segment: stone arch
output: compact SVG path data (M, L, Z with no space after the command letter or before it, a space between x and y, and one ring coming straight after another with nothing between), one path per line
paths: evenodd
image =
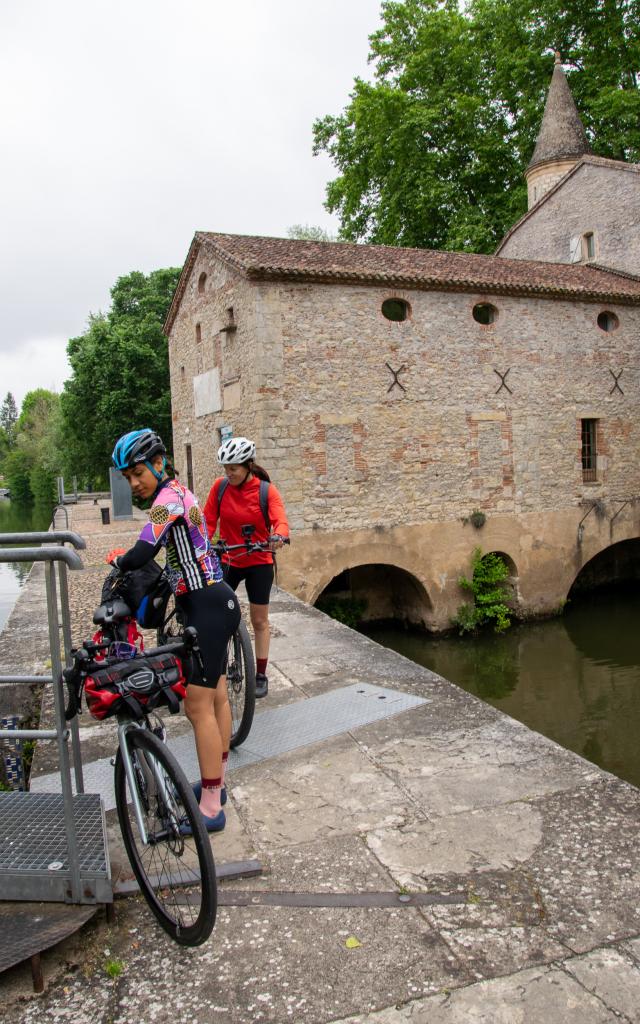
M376 560L375 555L367 560L346 566L340 571L323 580L322 584L315 588L312 604L326 597L365 599L367 604L362 621L398 620L428 628L433 608L432 602L425 584L411 570L397 565L391 560Z
M567 599L615 584L623 584L640 583L640 538L632 537L606 546L592 556L581 568L574 578L568 590Z

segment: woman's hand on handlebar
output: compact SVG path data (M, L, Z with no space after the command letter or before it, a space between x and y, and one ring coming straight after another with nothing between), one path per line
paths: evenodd
M286 544L289 544L289 538L274 533L270 535L268 545L270 550L273 551L277 550L281 548Z

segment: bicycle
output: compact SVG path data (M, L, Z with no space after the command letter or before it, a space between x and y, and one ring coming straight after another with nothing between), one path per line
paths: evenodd
M125 602L117 600L101 605L94 615L101 639L94 638L72 653L73 665L62 672L70 694L64 716L69 720L80 712L83 689L90 712L100 719L115 714L118 728L118 747L114 762L116 808L125 848L140 890L161 927L180 945L196 946L205 942L214 928L217 909L217 889L215 865L209 839L195 795L178 762L164 743L166 733L161 719L153 713L158 706L168 706L172 714L177 710L185 687L175 680L172 686L164 663L181 657L187 666L193 657L199 657L196 631L188 626L177 640L142 653L126 639L132 614ZM105 705L103 709L90 706L87 686L91 680L92 699ZM95 687L97 677L105 686Z

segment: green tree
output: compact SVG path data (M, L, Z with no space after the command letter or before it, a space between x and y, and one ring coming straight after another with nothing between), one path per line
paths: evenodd
M334 235L319 226L306 224L294 224L287 228L287 237L291 239L305 240L327 242L334 242L338 239Z
M0 408L0 422L8 447L12 447L15 437L15 428L18 417L17 406L12 392L8 392Z
M167 340L161 329L180 275L180 267L154 271L148 275L138 272L119 278L111 291L112 305L108 313L91 316L86 333L69 341L68 354L73 375L65 384L62 396L62 423L61 436L65 451L64 460L66 474L74 474L93 484L106 483L114 441L124 432L148 425L157 430L170 447L172 438Z
M640 0L471 0L467 3L450 0L390 0L382 5L383 26L370 37L370 61L374 68L373 83L356 79L349 103L341 115L320 118L314 125L314 152L327 151L340 173L327 187L326 209L340 214L342 240L489 252L527 207L523 173L532 154L552 73L554 49L561 51L570 86L597 155L632 161L640 160L640 96L637 73L640 63Z
M50 506L54 497L56 475L60 472L60 452L58 444L60 396L45 389L37 389L25 395L20 414L15 424L15 441L5 460L4 472L13 500L19 503L35 502L44 506Z

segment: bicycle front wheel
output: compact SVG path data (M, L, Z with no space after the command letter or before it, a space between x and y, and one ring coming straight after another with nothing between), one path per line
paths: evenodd
M227 689L232 719L232 729L230 745L233 749L242 743L248 736L252 725L255 708L255 665L251 640L245 623L241 621L238 628L229 640L227 654Z
M193 791L174 756L154 734L144 728L131 728L124 735L127 755L131 765L137 800L146 836L142 836L121 749L117 752L115 768L115 793L118 818L128 857L141 891L159 923L177 943L188 946L200 945L209 937L214 927L217 907L217 891L215 867L209 839Z

